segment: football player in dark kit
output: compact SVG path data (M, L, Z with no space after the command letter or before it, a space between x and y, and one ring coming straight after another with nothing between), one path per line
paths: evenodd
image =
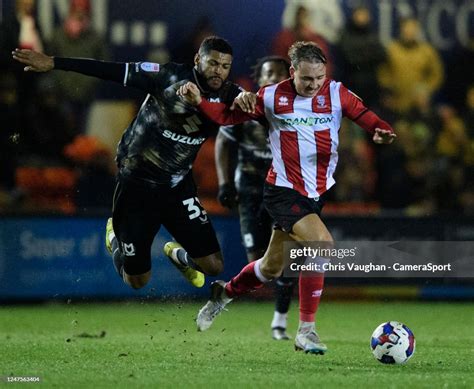
M249 121L238 125L221 127L216 139L216 165L219 184L218 200L224 207L233 208L238 204L242 241L247 253L247 258L250 263L262 257L270 240L273 223L263 204L263 191L265 179L272 161L272 156L268 141L268 128L256 121ZM276 303L273 319L271 324L272 336L275 340L288 340L289 336L286 332L288 311L297 278L280 276L275 282ZM277 56L268 56L259 59L254 68L253 78L260 88L268 85L275 84L290 77L289 71L290 65L285 58ZM238 154L238 163L234 172L231 160L236 150Z
M113 201L113 213L107 224L106 235L106 245L113 258L115 268L125 283L136 289L145 286L151 277L151 245L162 224L178 242L168 242L163 249L173 263L194 286L201 287L204 283L204 274L217 275L223 270L223 259L213 226L199 201L191 170L192 165L203 142L218 131L218 126L203 115L194 107L187 104L176 95L177 88L189 81L193 81L210 101L230 104L241 90L238 86L226 80L230 72L233 56L232 48L226 40L213 36L204 40L195 56L194 66L172 63L161 65L147 62L129 63L105 62L91 59L51 57L34 51L17 49L11 53L14 59L25 65L25 71L46 72L54 69L77 72L86 75L114 81L143 90L148 94L137 115L124 133L117 151L117 162L119 170Z

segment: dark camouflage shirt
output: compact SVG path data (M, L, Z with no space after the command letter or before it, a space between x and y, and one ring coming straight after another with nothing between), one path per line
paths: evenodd
M238 173L241 172L265 177L271 164L272 156L268 141L268 129L264 126L256 121L249 121L242 124L231 126L224 126L220 128L220 132L229 139L238 144L238 163L237 167Z
M196 108L185 103L176 94L177 89L186 82L191 81L199 85L203 96L209 100L227 104L231 104L240 91L238 86L230 82L226 81L219 91L210 91L205 89L207 85L195 69L187 65L171 63L162 66L157 64L142 62L143 63L128 63L124 81L125 85L135 87L149 93L142 105L136 117L124 133L118 147L117 162L122 174L153 184L165 184L171 187L176 186L190 170L202 143L211 135L215 135L218 129L218 125L204 117Z

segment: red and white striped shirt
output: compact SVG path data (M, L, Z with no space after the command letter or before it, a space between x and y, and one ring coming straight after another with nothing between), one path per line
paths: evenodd
M367 109L359 98L340 83L333 80L326 80L316 96L312 97L304 97L297 94L291 80L287 80L261 89L257 94L257 106L254 114L245 113L239 110L230 111L224 104L211 103L204 99L199 106L200 110L211 119L222 125L237 124L250 119L266 119L269 126L269 137L273 160L266 181L274 185L294 189L306 197L317 198L335 184L334 175L338 159L339 132L342 118L346 116L371 133L377 128L393 131L389 124Z

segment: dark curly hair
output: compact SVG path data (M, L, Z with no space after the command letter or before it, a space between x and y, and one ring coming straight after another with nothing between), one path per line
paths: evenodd
M209 36L204 39L201 44L199 50L199 54L203 55L208 54L212 49L221 53L233 55L233 50L231 46L228 41L224 39L217 36Z

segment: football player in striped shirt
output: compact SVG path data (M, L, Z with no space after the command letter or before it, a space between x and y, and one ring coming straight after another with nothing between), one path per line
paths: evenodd
M272 228L272 221L263 204L263 190L266 175L273 159L268 141L268 128L256 121L248 121L238 125L221 127L216 139L216 165L219 184L218 200L224 206L231 208L238 206L242 241L246 250L248 263L254 261L262 257L269 242ZM271 323L272 337L276 340L286 340L290 339L286 331L287 325L287 318L293 292L297 279L293 277L287 277L281 276L275 280L275 291L276 299L274 315ZM261 87L278 83L289 77L289 63L285 58L278 56L267 56L258 60L254 68L253 80ZM236 151L238 155L238 163L234 170L230 159Z
M332 247L333 239L320 216L324 201L325 194L335 183L333 176L337 164L340 123L344 115L372 134L374 143L391 143L396 136L391 126L366 107L359 98L339 82L326 78L326 56L314 42L297 42L288 50L291 61L290 79L260 89L255 98L255 110L250 103L252 99L236 98L243 110L235 109L235 100L233 106L210 102L200 96L199 90L194 83L186 83L177 92L185 101L196 106L211 119L222 125L238 124L248 120L261 120L269 125L269 136L273 159L266 180L264 192L264 205L276 223L269 245L263 257L245 266L240 273L227 282L217 280L211 287L211 298L198 314L197 323L199 331L208 329L215 318L233 298L260 287L281 274L289 259L282 256L284 241L319 242L327 247ZM316 354L324 354L327 349L316 331L315 317L323 288L324 272L301 273L299 281L300 319L294 349Z

